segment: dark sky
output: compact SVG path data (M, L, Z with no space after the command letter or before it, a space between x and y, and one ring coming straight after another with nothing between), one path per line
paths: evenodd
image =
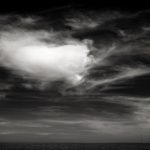
M59 1L59 2L54 0L48 1L11 1L11 2L6 0L5 2L4 0L1 6L1 13L6 13L10 12L19 13L28 13L53 11L55 10L56 11L68 8L69 7L75 8L94 9L115 9L122 10L135 11L145 9L149 9L149 7L148 2L144 1L140 1L132 2L128 0L126 1L121 1L113 0L115 1L104 0L98 1L94 0L84 0L80 1L70 0L65 0Z
M0 142L149 142L150 136L150 119L149 114L150 96L149 91L150 87L150 60L150 13L149 6L143 2L131 3L128 1L118 2L116 1L110 2L106 0L98 2L92 1L81 1L83 2L67 1L58 2L54 1L46 2L42 1L34 2L19 2L17 6L15 2L5 1L0 10L1 15L0 20L0 53L2 57L0 57ZM16 50L21 43L27 39L28 35L32 37L31 41L36 42L37 39L45 44L54 43L58 46L65 45L70 39L80 44L86 41L92 55L97 62L89 69L84 77L84 83L72 87L66 80L60 78L56 81L46 83L41 80L38 82L31 78L27 78L24 72L19 72L18 64L11 60L11 54L15 57L15 52L13 53L2 53L10 49L15 45ZM44 31L49 35L51 32L55 35L50 38L43 38L38 31ZM35 16L41 16L36 21ZM60 61L60 66L64 63ZM9 56L5 58L5 54ZM44 76L47 73L43 72Z

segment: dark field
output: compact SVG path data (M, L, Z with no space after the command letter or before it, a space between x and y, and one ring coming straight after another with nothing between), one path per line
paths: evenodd
M0 150L150 150L150 144L138 144L120 144L117 143L113 144L107 143L103 144L93 143L87 143L89 144L82 143L78 144L80 143L53 143L49 144L45 143L41 144L27 143L1 143L0 146Z

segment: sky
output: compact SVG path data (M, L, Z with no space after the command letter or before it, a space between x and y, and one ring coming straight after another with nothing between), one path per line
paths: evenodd
M150 136L150 119L149 115L150 111L150 96L149 91L150 75L149 62L150 52L150 43L149 39L150 35L150 9L144 9L140 10L135 8L121 9L118 7L110 8L111 5L99 8L94 5L89 9L89 4L72 6L72 4L56 6L54 4L48 9L32 9L21 11L21 9L5 11L2 11L0 17L0 142L78 142L92 143L131 142L149 142Z

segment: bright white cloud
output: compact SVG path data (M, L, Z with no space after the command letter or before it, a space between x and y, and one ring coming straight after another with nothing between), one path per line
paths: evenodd
M88 56L89 50L85 43L70 40L70 43L62 44L64 45L56 44L58 39L53 37L52 37L50 33L42 31L40 32L30 32L28 31L24 32L19 30L15 30L15 32L13 31L5 33L1 33L0 42L0 64L5 67L9 68L17 73L33 79L37 79L41 81L47 81L51 82L52 81L63 80L67 81L72 84L78 84L81 80L85 74L89 64L91 64L92 60L90 56ZM53 38L56 40L56 43L52 43L44 42L43 39L47 39L51 40Z

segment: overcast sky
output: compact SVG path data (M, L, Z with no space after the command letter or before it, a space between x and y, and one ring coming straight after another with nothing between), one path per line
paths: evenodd
M70 5L61 5L56 10L51 8L44 10L38 10L33 10L27 15L23 15L27 10L22 13L14 14L8 11L4 11L0 17L0 142L149 142L150 136L150 120L149 115L150 111L149 107L150 99L149 89L150 77L149 61L150 53L150 10L145 10L127 9L122 11L114 7L113 9L105 9L93 7L88 11L89 3L84 8L80 6L83 9L78 9Z

